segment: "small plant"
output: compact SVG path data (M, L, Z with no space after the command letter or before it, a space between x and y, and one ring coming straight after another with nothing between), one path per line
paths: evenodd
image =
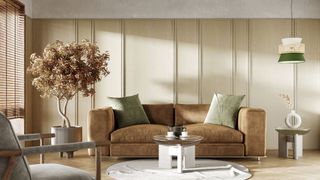
M82 92L84 97L94 95L95 91L93 87L93 84L101 80L101 78L109 74L108 66L109 56L108 52L100 53L99 49L97 45L86 40L83 40L79 43L75 43L65 44L61 41L57 41L46 46L41 57L33 53L30 58L31 61L27 71L32 74L33 79L32 84L41 94L42 99L43 98L55 97L57 101L58 112L63 119L63 126L71 127L70 121L67 115L67 107L68 103L77 92ZM62 108L60 103L64 103Z
M284 101L288 108L288 109L292 110L293 109L293 105L289 96L290 95L284 94L279 94L279 95Z

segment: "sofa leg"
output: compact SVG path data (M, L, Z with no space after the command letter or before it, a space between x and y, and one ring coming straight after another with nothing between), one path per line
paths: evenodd
M261 157L259 155L257 158L257 161L260 161L261 159Z

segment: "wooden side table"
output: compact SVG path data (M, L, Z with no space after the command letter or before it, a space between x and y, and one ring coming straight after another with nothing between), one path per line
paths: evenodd
M303 153L303 135L309 132L310 130L311 129L297 128L299 129L283 128L276 128L276 131L278 131L278 148L279 157L283 157L287 158L288 156L288 142L292 142L293 144L293 155L294 159L298 160L299 157L302 157Z

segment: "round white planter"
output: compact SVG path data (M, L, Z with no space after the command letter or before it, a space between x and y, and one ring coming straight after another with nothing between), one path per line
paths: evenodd
M54 126L52 127L51 128L51 133L55 134L55 138L51 138L51 144L53 145L69 143L76 142L81 142L82 140L82 127L79 126L69 127L70 128L58 126ZM73 156L73 152L66 152L68 158L72 158ZM63 152L60 152L60 157L63 157Z
M52 127L51 128L51 133L55 133L55 137L51 139L51 143L52 145L68 143L77 142L81 142L82 140L82 127L79 126L69 127L70 128L58 126L54 126Z

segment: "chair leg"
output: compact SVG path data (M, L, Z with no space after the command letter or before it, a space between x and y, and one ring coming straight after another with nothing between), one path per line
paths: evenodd
M69 152L67 152L67 157L68 159L73 158L73 153L75 152L71 151Z
M96 180L101 180L101 160L100 147L96 147L95 150L95 156L96 160L95 158L96 164Z
M3 180L10 180L11 178L12 173L17 162L16 159L17 161L17 157L13 156L12 155L9 159L8 165L5 171L3 176Z
M40 153L40 164L43 164L45 159L44 154L43 152L41 155ZM44 144L44 140L42 137L40 140L40 146L43 146Z

